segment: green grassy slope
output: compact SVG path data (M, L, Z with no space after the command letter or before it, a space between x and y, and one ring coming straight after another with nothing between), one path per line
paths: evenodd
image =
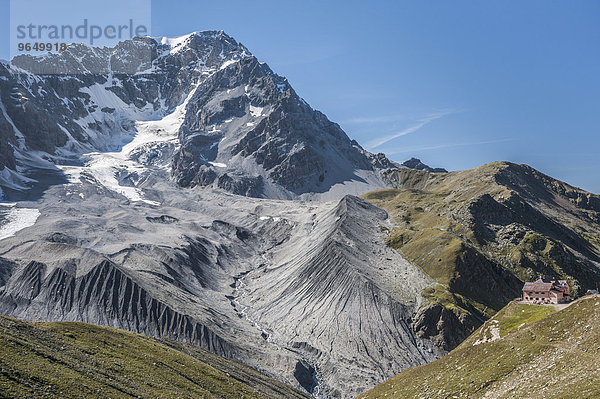
M581 299L563 310L557 311L549 307L511 303L497 314L448 355L432 363L406 370L359 397L363 399L386 398L551 398L595 398L600 396L600 297Z
M170 340L160 340L166 345L195 358L217 369L226 373L236 380L257 391L267 398L296 399L308 398L309 394L297 390L279 381L269 378L255 369L243 363L222 357L214 354L194 345L186 344Z
M120 330L81 323L29 323L0 315L0 398L268 398L301 398L306 396L295 390L269 378L238 362L222 358L190 345L175 344Z
M432 173L406 169L387 171L386 178L395 188L367 193L364 198L389 212L396 225L389 231L388 244L439 283L422 294L432 305L441 308L431 314L442 314L442 319L454 319L443 331L426 325L422 330L424 337L432 337L451 350L458 343L450 337L465 333L465 337L512 299L519 296L524 281L535 280L541 275L555 276L568 280L575 294L593 287L600 278L600 196L588 193L546 176L525 165L497 162L470 170L447 173Z

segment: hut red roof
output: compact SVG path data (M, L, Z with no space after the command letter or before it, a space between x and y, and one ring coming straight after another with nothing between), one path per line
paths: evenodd
M549 291L553 288L553 284L550 282L545 282L541 279L536 280L538 281L532 282L526 282L524 285L523 290L526 291L537 291L535 292L544 291Z

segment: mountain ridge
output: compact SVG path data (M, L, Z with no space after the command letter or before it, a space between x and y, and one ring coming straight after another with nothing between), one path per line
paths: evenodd
M153 166L166 167L177 184L183 187L215 187L241 195L292 198L308 193L328 193L335 185L359 184L365 192L370 187L383 187L378 171L395 165L381 154L372 155L348 138L339 126L311 107L297 95L286 79L277 75L264 63L259 62L245 47L221 31L207 31L170 39L137 38L120 43L114 48L97 49L77 44L60 54L43 57L19 56L1 70L0 93L13 93L2 97L4 113L0 117L0 123L14 126L12 138L3 136L2 150L7 153L7 166L14 172L33 167L55 168L54 164L72 164L86 153L117 150L132 137L141 136L147 137L140 150L154 155L124 166L111 166L115 174L133 177L118 184L134 184L145 167ZM27 186L27 180L11 172L12 182L8 175L0 182L6 189ZM47 69L59 73L62 67L72 73L68 75L35 75L36 71ZM167 117L177 111L177 115L171 115L171 128L166 130L155 120ZM14 160L10 157L11 147L18 157ZM33 127L45 125L42 131ZM159 162L167 158L173 162Z
M496 162L469 170L442 174L408 169L391 170L384 173L392 187L397 188L371 192L364 197L389 212L396 224L388 233L388 244L438 282L439 286L423 293L432 303L423 311L441 315L439 320L446 319L445 325L434 326L429 322L418 323L422 326L421 334L432 337L448 349L455 347L486 319L490 317L512 299L519 296L524 281L532 281L541 276L553 276L568 280L574 294L593 287L600 278L600 217L599 196L578 189L543 174L528 166L504 162Z

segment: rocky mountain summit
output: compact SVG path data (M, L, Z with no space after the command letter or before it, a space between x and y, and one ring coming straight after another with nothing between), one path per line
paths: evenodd
M433 168L423 163L420 159L412 157L412 158L402 163L401 166L403 166L410 169L423 170L430 172L437 173L448 173L447 169L441 168Z
M144 140L127 155L129 165L111 165L121 184L135 185L145 178L142 169L167 168L173 180L181 187L210 186L240 195L275 198L292 198L305 193L326 193L334 186L352 183L364 186L381 184L377 171L394 166L385 156L370 154L348 138L339 126L311 107L297 95L286 79L273 73L267 65L258 61L245 47L223 32L208 31L175 38L138 38L120 43L114 48L97 49L78 44L59 54L41 57L21 56L0 65L0 87L2 110L0 117L0 149L3 172L0 186L10 189L28 185L27 170L77 162L82 154L120 150L135 137Z

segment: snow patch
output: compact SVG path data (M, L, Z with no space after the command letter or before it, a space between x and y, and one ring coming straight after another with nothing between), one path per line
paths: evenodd
M236 60L230 60L226 61L221 65L219 69L221 70L225 69L230 65L234 64L238 61Z
M250 112L253 117L261 117L264 109L264 107L258 107L251 105L250 106Z
M91 86L82 88L78 91L90 95L91 101L95 103L100 108L108 107L109 108L114 108L117 110L127 110L133 107L128 105L113 92L107 89L107 83L101 84L97 83Z
M226 168L227 166L226 164L217 162L210 162L208 163L216 167L221 168Z
M15 204L10 204L0 204L0 213L5 214L3 222L0 226L0 240L2 240L13 236L18 232L35 224L40 215L39 210L34 208L19 208L15 207Z
M139 163L132 158L132 154L142 148L150 149L165 142L177 143L177 134L185 118L185 110L197 87L196 85L190 92L186 98L177 106L173 112L158 120L140 121L135 123L137 133L130 142L124 145L119 151L102 153L96 152L85 154L89 159L83 167L66 166L60 167L68 177L71 183L77 183L83 174L91 177L108 189L124 196L134 202L143 202L153 205L160 205L159 203L145 199L142 190L131 185L131 181L125 182L130 176L139 176L148 171L148 167ZM110 95L102 100L103 105L111 101L112 96ZM118 176L126 176L120 180ZM96 94L96 98L101 97Z
M190 37L195 34L195 32L189 34L173 38L164 37L160 38L160 43L163 45L168 45L170 48L170 54L174 54L182 50L185 47L183 46Z
M212 144L210 147L211 150L218 146L223 140L223 138L219 140Z
M33 183L37 181L29 178L22 174L21 174L6 167L0 171L0 182L4 187L16 190L21 191L29 189L28 183Z
M106 188L122 195L134 202L145 202L157 206L156 202L143 199L141 190L130 186L123 186L117 178L117 172L122 171L131 173L135 171L136 165L134 162L122 159L119 155L122 153L94 153L89 154L92 158L85 169L85 173L88 173Z

